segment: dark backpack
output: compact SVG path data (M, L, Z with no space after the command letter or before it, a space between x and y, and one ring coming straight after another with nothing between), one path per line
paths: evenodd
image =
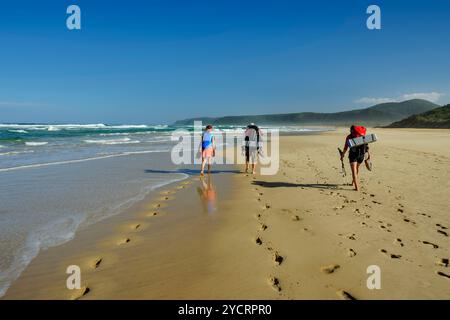
M254 129L256 131L257 139L257 150L259 150L260 134L259 127L258 127L255 125L250 125L246 127L249 129ZM249 138L247 135L245 138L246 143L247 142L249 142Z

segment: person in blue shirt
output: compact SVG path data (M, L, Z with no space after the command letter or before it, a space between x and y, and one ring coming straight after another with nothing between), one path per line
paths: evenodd
M211 125L207 125L202 135L201 150L202 160L201 171L200 175L203 176L206 163L207 161L208 163L208 173L210 173L211 169L212 159L215 155L215 147L216 149L214 135L212 134L213 126Z

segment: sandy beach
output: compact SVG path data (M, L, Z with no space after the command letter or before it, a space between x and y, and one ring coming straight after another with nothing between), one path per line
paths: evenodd
M350 169L346 160L347 177L342 177L337 147L342 147L347 128L318 134L282 136L280 142L280 169L276 175L266 176L237 173L238 168L230 166L216 166L212 175L201 180L195 173L187 179L164 187L120 214L97 223L77 233L74 239L64 244L41 252L10 287L2 299L349 299L450 299L450 228L450 135L448 130L377 129L369 130L378 134L379 141L371 147L374 168L372 173L361 167L361 191L355 193L350 185ZM66 289L66 270L71 264L81 267L82 290ZM367 289L367 268L372 265L379 266L381 273L381 289Z

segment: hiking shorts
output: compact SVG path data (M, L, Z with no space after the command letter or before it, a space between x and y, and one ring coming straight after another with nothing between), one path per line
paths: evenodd
M365 154L355 153L350 152L349 155L349 162L351 163L358 162L356 163L361 164L364 160Z

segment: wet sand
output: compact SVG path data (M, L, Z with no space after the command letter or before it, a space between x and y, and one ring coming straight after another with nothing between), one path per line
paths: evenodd
M41 252L6 293L5 299L325 299L450 299L449 239L450 215L450 135L448 130L420 130L372 129L381 139L371 147L374 171L361 170L362 190L356 193L348 184L351 178L342 176L336 147L342 147L345 130L339 130L318 135L281 136L280 149L280 171L274 176L235 174L232 167L221 168L203 183L197 176L163 189L119 215L96 224L78 233L73 240L63 245ZM66 268L70 265L81 266L83 290L66 289ZM381 290L368 290L366 283L368 276L366 269L372 265L380 266L381 273Z

